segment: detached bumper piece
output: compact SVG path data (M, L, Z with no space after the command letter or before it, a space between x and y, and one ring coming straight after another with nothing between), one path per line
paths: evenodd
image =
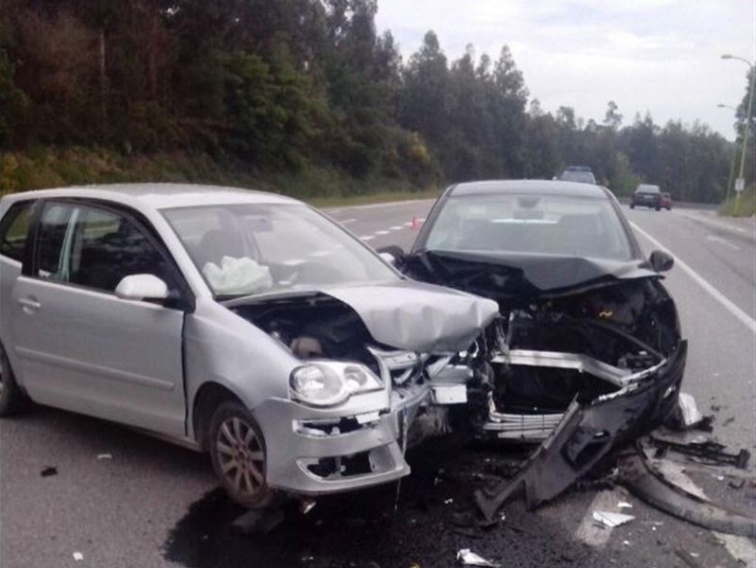
M676 403L684 370L687 352L687 342L683 341L672 355L651 374L629 383L617 392L602 396L587 404L572 402L557 427L525 464L515 478L501 483L493 489L476 491L475 503L486 518L491 521L497 512L505 503L516 498L523 498L529 510L558 496L589 471L618 445L643 435L657 426L664 420Z

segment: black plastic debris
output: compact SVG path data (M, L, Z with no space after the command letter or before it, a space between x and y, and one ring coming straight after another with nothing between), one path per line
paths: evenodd
M729 453L725 451L726 446L711 440L705 440L700 442L680 443L667 439L663 439L657 436L652 435L649 440L658 450L657 456L661 457L665 453L670 450L684 455L697 458L700 462L715 465L729 465L741 469L746 469L750 458L750 451L742 449L736 454Z
M58 474L58 471L56 467L52 466L47 466L42 469L40 473L41 477L47 477L54 476Z
M282 508L269 508L250 510L239 517L232 523L232 527L236 533L247 535L252 534L268 534L285 520L285 516Z
M753 538L756 537L756 520L744 514L717 504L689 492L674 483L651 464L640 445L635 455L623 458L620 464L620 480L632 493L649 504L667 513L696 525L716 531Z

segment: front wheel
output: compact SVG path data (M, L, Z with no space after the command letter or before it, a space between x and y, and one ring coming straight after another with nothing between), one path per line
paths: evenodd
M0 417L10 416L26 410L29 404L29 399L17 384L7 355L1 343L0 344Z
M635 205L631 203L630 206L631 209L634 209L635 207Z
M273 494L265 482L266 466L266 451L262 432L247 409L238 402L228 402L220 405L213 414L210 427L209 449L214 470L223 487L233 500L247 508L258 508L263 507L271 502Z

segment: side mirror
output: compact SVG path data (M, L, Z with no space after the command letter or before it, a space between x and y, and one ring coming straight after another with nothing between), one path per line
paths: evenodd
M391 245L377 249L378 254L387 262L399 270L404 263L405 253L401 247L395 245Z
M167 284L158 277L151 274L137 274L125 277L121 280L115 290L116 296L121 299L135 301L163 301L167 300L169 296L169 292Z
M650 265L653 270L660 273L669 271L674 267L674 259L671 255L664 251L656 250L651 253L649 260Z

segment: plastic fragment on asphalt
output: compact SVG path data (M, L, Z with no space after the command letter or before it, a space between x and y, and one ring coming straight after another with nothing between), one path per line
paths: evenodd
M84 557L82 553L77 551L78 552L73 552L73 557L74 561L81 561L85 558Z
M108 453L101 453L103 454L98 454L97 457L98 460L109 460L113 458L112 454Z
M680 411L682 422L682 426L685 428L690 428L703 421L704 417L698 408L694 397L689 394L680 392L678 400L678 407Z
M460 549L457 554L457 558L463 565L490 568L498 568L500 565L487 560L468 549Z
M47 466L42 469L40 473L41 477L48 477L53 476L58 474L58 471L56 467L52 466Z
M285 515L281 509L269 509L251 510L237 518L232 524L232 528L236 531L242 534L250 534L254 533L261 534L267 534L280 524L285 520Z
M450 499L447 499L443 502L447 505L452 504L454 500L453 498L448 498Z
M601 511L593 511L592 517L595 522L608 528L614 528L627 523L635 519L634 516L617 513Z
M303 515L307 514L316 506L317 502L315 501L302 501L300 510Z
M618 502L618 508L622 509L627 508L632 508L633 506L631 503L622 501L624 502Z

